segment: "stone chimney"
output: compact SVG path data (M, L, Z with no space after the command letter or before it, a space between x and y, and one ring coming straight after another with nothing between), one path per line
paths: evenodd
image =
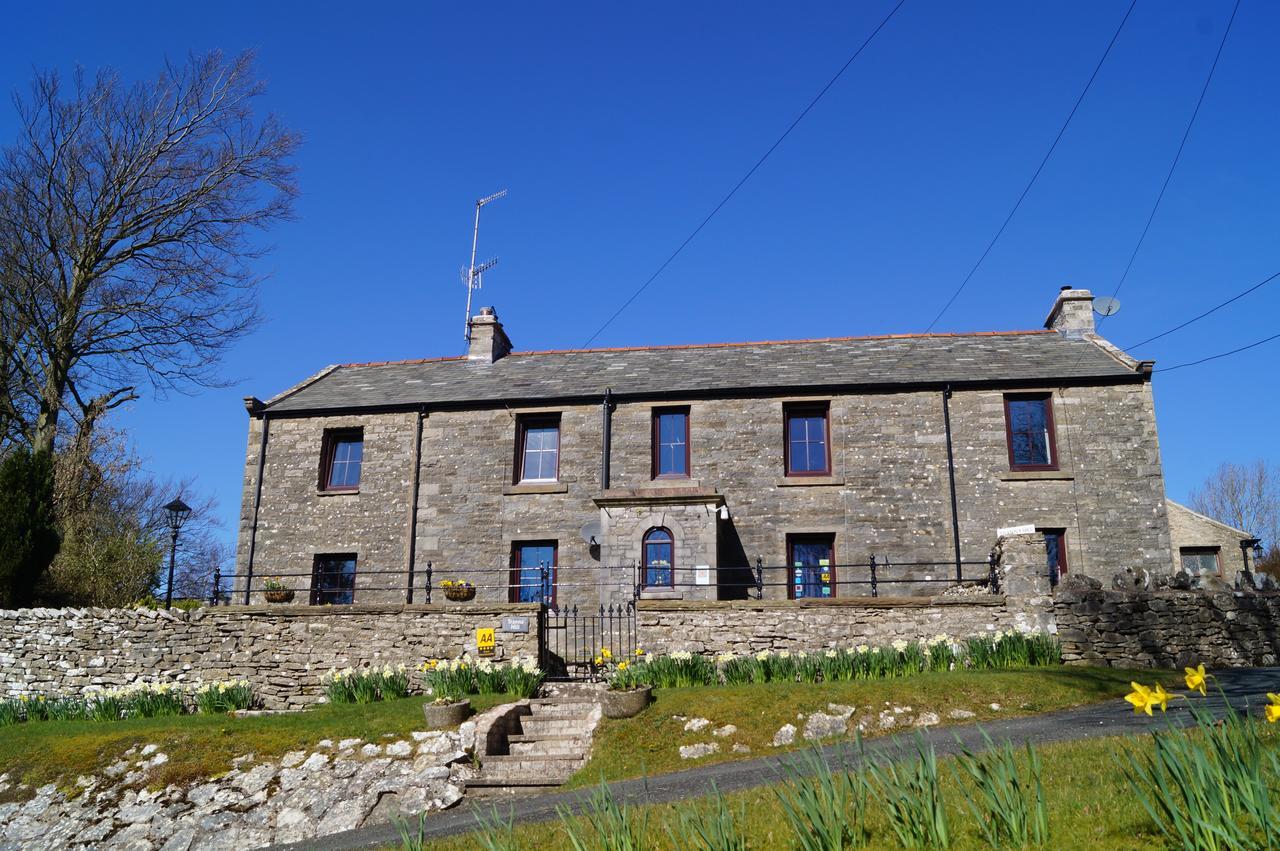
M1046 328L1053 329L1069 339L1080 339L1086 335L1095 333L1095 327L1092 303L1094 298L1088 289L1076 289L1069 286L1063 286L1058 294L1052 309L1044 324Z
M468 355L468 360L489 363L497 361L512 350L512 345L496 315L494 307L482 307L479 314L469 321L470 341Z

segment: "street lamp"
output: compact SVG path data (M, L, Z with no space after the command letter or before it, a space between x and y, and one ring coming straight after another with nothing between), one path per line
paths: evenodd
M171 532L171 548L165 606L171 609L172 599L172 588L174 575L176 552L176 546L180 530L189 517L192 509L179 498L175 499L163 507L166 514L166 522Z

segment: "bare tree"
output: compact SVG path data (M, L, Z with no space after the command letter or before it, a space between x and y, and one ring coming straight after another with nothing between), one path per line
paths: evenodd
M1246 464L1223 463L1189 498L1192 509L1261 538L1271 557L1276 553L1280 531L1280 470L1263 460L1259 459Z
M0 155L0 441L20 441L38 449L53 449L60 434L90 433L104 413L137 396L145 383L158 392L216 383L214 369L225 349L257 323L257 278L249 263L263 253L253 234L289 216L296 193L292 160L300 139L271 115L256 116L254 108L264 89L255 76L250 53L228 60L215 51L166 68L154 81L127 86L108 70L91 79L77 71L68 90L54 72L38 76L26 97L14 96L20 122L19 138Z

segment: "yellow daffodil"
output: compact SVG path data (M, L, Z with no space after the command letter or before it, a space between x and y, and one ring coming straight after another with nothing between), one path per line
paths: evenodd
M1131 682L1131 686L1134 691L1127 695L1124 699L1133 705L1135 714L1143 712L1150 716L1152 713L1153 697L1150 689L1136 682Z
M641 648L637 647L635 651L635 656L640 657L645 656L645 651Z
M601 649L601 656L606 660L612 659L612 654L609 648L606 647Z
M1161 684L1157 683L1151 695L1152 705L1158 705L1163 713L1167 710L1168 703L1170 695Z
M1268 722L1274 723L1280 720L1280 694L1268 693L1267 696L1270 703L1265 706L1265 716Z
M1201 664L1194 668L1190 667L1184 667L1185 675L1185 680L1188 690L1194 691L1198 691L1203 695L1207 695L1206 686L1206 680L1207 676L1204 665Z
M594 659L594 663L596 666L600 666L603 664L603 660L601 656L596 656Z
M624 671L628 668L629 664L627 661L622 661L617 666L619 671Z

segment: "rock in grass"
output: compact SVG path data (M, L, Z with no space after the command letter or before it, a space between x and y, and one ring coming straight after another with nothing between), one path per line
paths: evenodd
M820 712L815 712L810 715L806 721L803 733L804 739L812 741L844 735L846 731L846 718L836 715L831 715Z
M737 727L732 724L727 724L712 731L712 735L719 738L724 738L731 735L737 731Z
M958 708L948 711L948 717L954 720L964 720L976 717L976 713L963 709Z
M791 724L786 724L777 731L773 737L772 744L775 747L789 745L794 742L796 733L796 727Z
M704 757L717 752L720 750L719 743L712 742L681 746L680 745L679 752L682 759L695 759Z
M699 717L691 719L685 723L684 728L685 731L699 732L711 724L711 723L708 719Z

